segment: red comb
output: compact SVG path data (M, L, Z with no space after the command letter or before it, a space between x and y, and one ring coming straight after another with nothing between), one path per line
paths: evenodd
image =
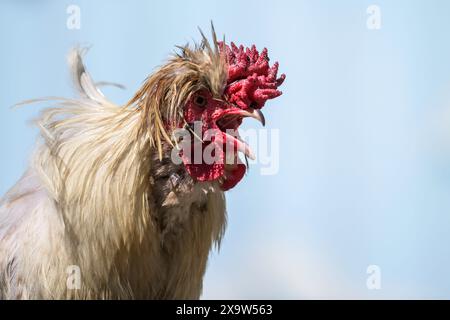
M269 65L269 59L267 54L267 50L265 47L260 54L254 45L250 48L244 48L242 45L238 47L231 41L231 47L220 41L219 47L225 54L229 65L228 70L228 83L224 93L228 98L229 102L237 104L240 108L245 109L251 107L257 109L262 108L267 100L275 98L283 93L276 89L282 84L285 79L285 73L277 79L278 65L276 61L271 68Z

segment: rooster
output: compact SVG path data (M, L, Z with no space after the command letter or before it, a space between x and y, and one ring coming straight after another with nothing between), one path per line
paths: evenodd
M79 94L76 99L48 98L39 101L51 101L53 106L43 110L37 121L41 138L26 172L0 203L0 298L7 299L198 299L202 291L202 282L210 249L220 244L226 225L225 191L231 189L242 179L247 167L236 154L243 153L246 159L253 156L250 149L236 132L245 116L254 118L265 124L261 109L267 100L282 95L278 88L285 78L284 74L277 78L278 62L270 66L266 48L260 53L254 46L247 48L218 41L213 27L211 42L203 35L200 44L183 46L161 67L148 77L134 96L123 106L115 105L104 96L86 70L82 59L86 50L74 48L69 55L69 63L75 86ZM193 160L196 147L203 151L214 146L214 163ZM80 281L77 287L68 286L69 271L74 265L79 271ZM204 139L209 129L215 130L214 139ZM188 132L179 137L178 131Z

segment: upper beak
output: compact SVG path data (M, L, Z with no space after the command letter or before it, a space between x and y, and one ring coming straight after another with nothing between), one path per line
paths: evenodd
M249 117L253 118L257 120L264 126L265 126L265 118L262 112L258 109L249 108L245 109L236 108L232 107L234 108L227 109L222 113L217 116L220 118L215 120L217 121L225 117L230 116L238 116L243 118L245 117Z
M241 115L245 117L251 117L260 121L263 126L265 126L265 118L262 112L258 109L249 108L247 109L242 111Z
M255 119L259 121L264 127L265 125L265 118L262 112L258 109L248 108L244 110L245 109L240 109L234 108L236 109L229 110L231 111L226 113L230 115L232 114L234 115L238 115L242 117L250 117Z

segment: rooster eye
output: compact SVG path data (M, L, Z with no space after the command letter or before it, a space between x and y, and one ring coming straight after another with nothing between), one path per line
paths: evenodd
M202 107L206 106L207 100L204 96L198 95L194 98L194 102L197 106Z

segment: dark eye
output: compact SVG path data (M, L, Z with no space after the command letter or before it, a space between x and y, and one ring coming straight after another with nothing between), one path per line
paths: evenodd
M200 95L196 95L198 96L195 96L194 101L195 104L200 107L204 107L206 105L207 101L207 100L204 96Z

